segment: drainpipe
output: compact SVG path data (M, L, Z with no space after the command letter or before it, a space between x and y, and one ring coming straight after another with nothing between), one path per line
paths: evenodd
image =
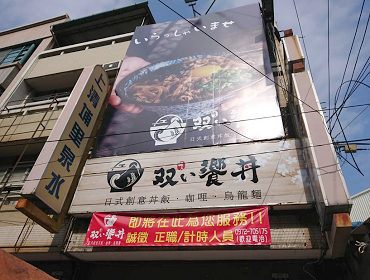
M28 59L32 54L36 48L36 44L32 44L25 55L23 57L19 62L22 66L25 64Z

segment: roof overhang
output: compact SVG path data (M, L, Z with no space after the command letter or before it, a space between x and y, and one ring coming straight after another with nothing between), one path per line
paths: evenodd
M367 219L360 225L351 232L351 235L363 235L370 234L370 217Z
M55 40L59 46L65 46L104 38L123 34L131 32L134 32L136 27L145 24L153 24L155 21L148 6L148 2L143 2L134 5L101 13L54 25L51 27L51 31Z

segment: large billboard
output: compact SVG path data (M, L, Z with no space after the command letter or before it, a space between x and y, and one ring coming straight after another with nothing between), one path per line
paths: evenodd
M269 57L263 24L258 3L196 18L137 27L120 70L110 98L110 105L106 113L94 153L94 157L101 157L146 152L207 146L281 138L284 133Z

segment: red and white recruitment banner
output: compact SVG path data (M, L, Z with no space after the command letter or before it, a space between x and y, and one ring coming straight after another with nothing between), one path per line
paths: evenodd
M114 214L102 213L94 213L87 232L84 243L85 246L196 246L219 245L271 245L270 229L267 206L262 206L244 209L198 212L175 214L141 214L118 213Z

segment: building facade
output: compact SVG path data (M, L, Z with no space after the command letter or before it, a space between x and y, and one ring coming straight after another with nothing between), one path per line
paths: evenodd
M246 13L223 21L219 27L213 24L220 13L202 17L203 28L194 20L156 25L146 2L76 20L70 20L65 16L0 33L2 63L12 62L6 80L1 98L0 147L2 178L0 191L0 248L32 263L58 279L97 279L122 275L136 279L157 275L166 279L197 277L221 278L250 277L257 279L310 279L308 272L320 279L327 279L319 264L325 261L329 271L339 277L346 277L343 273L335 272L336 258L343 258L351 228L349 216L351 205L348 193L310 74L305 70L303 54L297 37L288 29L281 40L274 21L272 2L263 0L262 10L258 5L244 6ZM218 41L217 46L230 52L234 46L248 44L259 51L266 50L262 58L250 55L249 49L245 49L247 59L264 77L253 84L254 89L268 94L253 101L257 111L265 112L271 110L270 115L251 115L249 123L261 120L248 128L265 127L259 137L238 129L237 123L247 123L248 115L230 121L215 117L233 111L212 97L214 111L189 106L182 112L179 104L176 110L153 116L152 108L126 109L129 113L112 113L113 106L108 104L108 93L103 88L98 98L103 111L92 111L93 100L78 101L85 89L92 97L90 79L95 65L101 65L107 76L95 76L95 89L101 85L114 87L114 94L129 86L113 85L120 76L119 68L129 58L141 55L144 69L150 72L191 59L199 60L198 75L193 67L192 75L198 78L209 78L206 62L199 62L209 57L209 45L199 40L198 53L191 55L185 38L212 35ZM215 246L186 245L185 238L181 245L154 246L86 246L86 238L92 236L89 224L94 212L142 218L162 215L205 213L202 217L212 215L213 211L232 211L236 209L253 209L267 206L270 241L253 244L219 244ZM239 44L232 42L216 29L229 33L237 19L243 21L251 10L257 13L255 30L249 31L254 37ZM25 32L46 25L45 34L28 40L40 43L34 46L4 38L18 32ZM76 125L88 125L86 114L88 105L96 119L89 134L82 135L79 143L71 134ZM56 207L37 191L40 185L54 198L58 198L59 187L67 185L64 203ZM135 179L122 176L123 164L129 161L131 167L140 162ZM212 137L229 138L230 133L223 130L226 125L234 131L236 139L209 142L205 131L215 131ZM52 162L65 163L53 170L55 176L41 175ZM163 144L163 131L175 139L167 150ZM133 136L145 134L141 139L153 145L136 147L139 141ZM187 128L198 133L197 137L182 138ZM62 180L57 171L76 167ZM132 121L133 117L148 120L149 125L142 129L141 122ZM86 148L76 151L64 147L79 146L86 139ZM125 180L125 188L117 185L116 173ZM238 171L227 168L238 160L241 167ZM211 168L212 161L219 171L202 172L202 168ZM231 178L222 182L214 178L229 173ZM57 150L60 143L63 150L54 159L50 153ZM252 109L234 103L234 107L241 112ZM273 119L278 121L268 127L262 120ZM219 59L221 51L213 51L213 61ZM170 114L172 126L162 127ZM164 64L157 63L164 54L169 57ZM131 84L141 77L129 76ZM111 140L113 134L122 135L118 140ZM71 126L66 136L60 131ZM231 53L242 58L245 53ZM102 126L100 121L107 106ZM111 124L103 125L108 117ZM138 94L145 92L144 84ZM22 43L22 50L14 48ZM182 140L184 145L176 146Z

